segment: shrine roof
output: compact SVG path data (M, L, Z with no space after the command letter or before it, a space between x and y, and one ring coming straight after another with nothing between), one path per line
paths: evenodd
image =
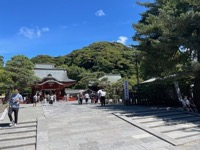
M52 65L44 64L36 64L34 68L34 72L35 76L36 76L42 80L45 78L48 78L46 77L50 76L54 78L58 81L69 82L73 82L76 80L69 79L67 75L67 71L64 69L60 69L54 68L54 65L50 64Z
M101 80L105 78L107 78L107 81L110 81L110 83L115 83L121 79L122 78L120 74L108 74L104 75L104 76L99 78L99 80Z

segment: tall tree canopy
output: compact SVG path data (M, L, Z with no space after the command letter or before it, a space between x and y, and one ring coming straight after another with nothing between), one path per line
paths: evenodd
M55 58L48 55L39 55L35 57L34 57L31 59L32 63L36 64L37 63L41 63L39 64L44 63L55 63Z
M13 82L13 85L10 85L11 89L14 86L18 86L24 91L29 90L27 89L36 79L36 77L34 77L33 67L35 66L33 64L26 56L22 55L19 55L12 57L11 60L7 61L5 68L6 72L11 78Z
M156 0L152 3L138 3L141 5L146 7L147 9L142 15L142 17L139 23L133 25L136 31L136 33L133 37L134 40L138 41L139 45L136 47L142 51L144 56L141 66L141 71L143 74L144 78L163 76L180 72L192 71L192 64L196 59L198 64L200 60L200 6L200 0ZM199 88L200 84L200 69L195 69L199 71L194 71L194 99L200 110L200 102L199 100L200 96L200 92ZM194 65L196 66L200 67L199 65Z
M98 72L102 72L105 74L111 73L116 74L121 74L122 77L132 80L132 83L136 83L136 70L135 66L134 57L135 50L132 48L125 46L122 44L115 42L95 42L97 43L93 43L86 47L84 47L80 49L72 51L71 53L64 56L54 57L53 57L46 55L39 55L30 59L34 63L55 63L57 68L63 68L67 69L69 78L71 78L81 82L77 84L77 87L84 87L86 86L82 84L84 84L90 79L85 79L88 78L94 77L96 76L92 73ZM84 82L83 80L84 77Z
M2 56L0 56L0 68L2 68L4 64L4 57Z
M65 64L70 67L74 65L92 72L100 72L102 71L106 73L111 73L120 74L124 77L130 77L135 74L135 69L134 60L133 55L134 57L134 50L119 43L101 42L97 42L78 50L76 50L69 54L65 56Z
M138 3L141 5L146 7L147 11L142 14L142 17L139 23L133 25L136 31L136 33L133 38L134 40L138 41L139 44L137 48L144 52L143 62L141 65L143 76L147 78L155 76L164 76L175 72L182 71L186 66L190 66L191 58L191 53L199 54L200 26L200 6L199 8L200 1L194 0L181 0L177 1L171 0L156 0L152 3ZM179 52L180 47L187 52L183 53ZM200 55L196 56L200 57Z
M34 64L39 63L51 63L55 64L57 68L62 68L66 69L68 73L68 77L77 81L76 88L86 88L90 81L98 82L97 79L105 74L113 73L114 74L120 74L124 79L132 81L129 83L136 84L136 68L134 60L134 56L135 50L122 44L115 42L97 42L89 45L80 49L72 51L71 53L64 56L53 57L48 55L39 55L30 59L30 61L26 56L20 55L14 56L11 60L7 61L5 67L2 68L6 71L6 75L11 79L12 83L7 84L10 88L16 85L22 87L28 87L32 82L36 80L33 72ZM24 91L27 89L23 89Z

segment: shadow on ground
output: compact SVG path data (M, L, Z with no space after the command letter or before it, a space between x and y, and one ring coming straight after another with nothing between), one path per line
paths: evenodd
M9 123L0 123L0 128L9 127Z
M183 110L179 107L175 107L157 106L137 105L130 106L120 105L109 105L109 104L103 107L99 105L94 107L93 109L103 109L106 111L110 111L111 113L120 112L120 114L124 114L127 117L136 117L134 116L145 118L149 118L153 117L161 120L166 121L166 125L173 125L181 123L191 123L195 124L200 125L200 114L198 113L190 112Z

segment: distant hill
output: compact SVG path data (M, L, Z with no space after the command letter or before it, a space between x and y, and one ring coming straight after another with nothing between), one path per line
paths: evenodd
M66 56L53 57L46 55L38 55L30 60L34 63L52 63L56 64L56 66L61 68L63 67L67 69L70 68L75 68L83 71L92 72L100 72L117 74L121 74L122 77L126 77L128 78L133 75L135 74L134 63L134 59L133 57L134 51L133 49L116 42L95 42L88 46L77 50L72 51L71 53L64 55Z

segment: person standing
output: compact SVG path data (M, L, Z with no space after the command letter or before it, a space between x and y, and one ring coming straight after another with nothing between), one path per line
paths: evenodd
M11 95L10 99L9 100L9 109L8 114L10 121L10 126L15 126L16 128L18 121L18 114L19 110L20 102L23 102L23 99L21 94L19 94L19 90L16 86L14 89L14 91L15 93ZM13 121L12 114L14 111L14 119Z
M53 104L54 98L53 94L51 94L50 97L49 104Z
M35 106L36 108L36 104L38 99L38 97L36 93L33 97L33 108Z
M187 110L188 111L192 110L191 109L190 104L190 102L187 96L185 96L184 99L186 104Z
M85 99L87 105L88 103L88 101L90 97L88 93L85 93Z
M184 96L184 99L180 99L180 101L182 104L183 110L189 111L190 106L190 102L187 97L188 96Z
M55 104L57 100L57 97L55 93L54 93L53 97L54 99Z
M95 93L93 91L91 94L91 103L95 103L96 99L95 98Z
M79 95L79 104L83 105L82 104L82 103L84 96L82 92L80 92Z
M70 94L67 94L67 100L68 102L70 98Z
M101 106L105 106L105 100L106 92L103 88L102 90L99 90L98 93L100 97Z
M43 104L45 106L46 106L47 100L47 95L44 95Z

